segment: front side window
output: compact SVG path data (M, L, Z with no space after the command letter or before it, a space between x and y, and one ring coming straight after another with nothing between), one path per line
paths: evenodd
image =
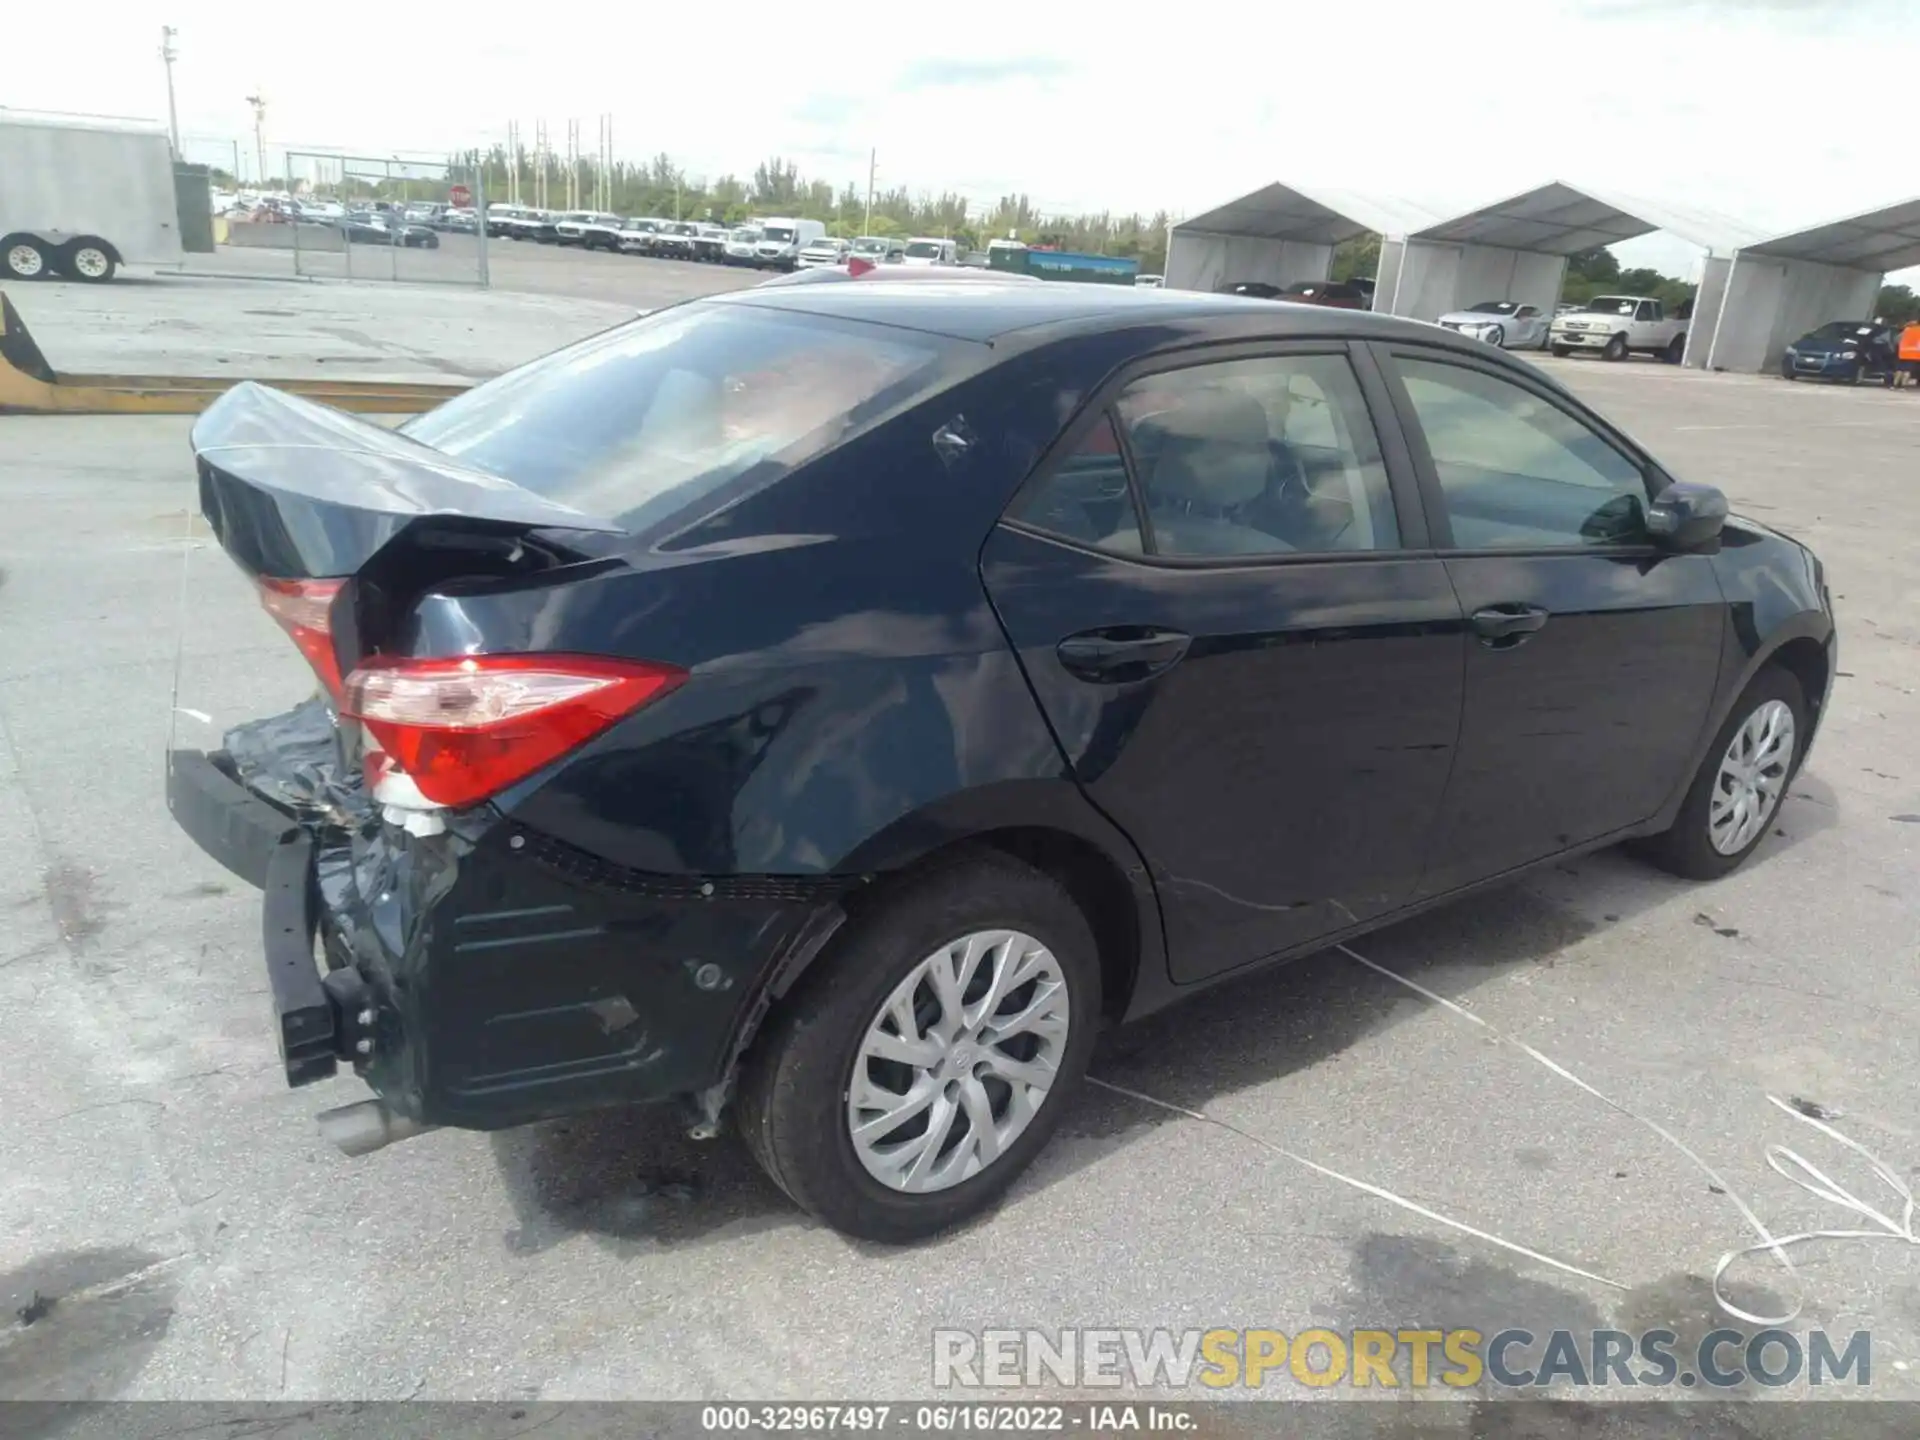
M1430 452L1456 546L1465 549L1568 547L1637 543L1645 539L1646 480L1640 468L1587 424L1521 385L1467 366L1401 356L1394 360Z

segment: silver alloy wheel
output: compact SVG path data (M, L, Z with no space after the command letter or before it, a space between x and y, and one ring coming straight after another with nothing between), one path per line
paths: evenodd
M1767 701L1755 709L1735 733L1721 761L1709 807L1709 838L1715 850L1724 855L1735 855L1746 848L1770 820L1784 792L1793 759L1796 739L1792 707L1777 699Z
M45 267L45 257L37 246L23 242L10 247L5 257L7 273L18 278L32 278L41 274Z
M862 1039L847 1089L847 1119L855 1153L868 1173L891 1189L918 1194L944 1190L982 1172L1021 1136L1045 1103L1064 1055L1070 1024L1068 987L1060 963L1046 945L1019 931L993 930L961 936L925 958L892 990Z
M1504 348L1505 334L1503 327L1497 325L1491 327L1486 333L1486 341L1495 348Z
M108 273L111 263L106 254L96 246L82 246L73 252L71 263L78 274L88 279L100 279Z

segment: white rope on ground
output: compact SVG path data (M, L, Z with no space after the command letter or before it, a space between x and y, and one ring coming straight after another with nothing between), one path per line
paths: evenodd
M1433 1210L1379 1186L1351 1177L1297 1154L1231 1122L1089 1075L1087 1083L1154 1107L1222 1129L1301 1166L1461 1232L1562 1271L1619 1290L1629 1289L1623 1283L1549 1256Z
M1859 1199L1798 1153L1783 1145L1769 1144L1764 1152L1770 1168L1812 1195L1876 1222L1877 1230L1814 1230L1776 1237L1745 1200L1713 1166L1662 1125L1596 1088L1534 1047L1443 996L1371 960L1346 945L1336 945L1338 952L1495 1036L1612 1109L1646 1127L1692 1162L1734 1205L1759 1239L1759 1243L1725 1252L1716 1265L1710 1282L1715 1303L1733 1318L1761 1327L1785 1326L1797 1318L1805 1306L1805 1287L1786 1247L1815 1240L1848 1239L1893 1239L1920 1246L1914 1227L1915 1200L1912 1191L1896 1172L1856 1141L1771 1094L1766 1097L1777 1109L1819 1130L1862 1157L1903 1203L1899 1222ZM1764 1316L1741 1309L1722 1294L1722 1279L1729 1268L1743 1257L1764 1252L1774 1255L1799 1292L1790 1311L1780 1316ZM1811 1182L1788 1169L1790 1165L1811 1178Z
M1779 1143L1766 1146L1766 1162L1775 1172L1816 1197L1873 1222L1877 1229L1813 1230L1776 1237L1742 1197L1713 1166L1662 1125L1604 1093L1540 1051L1451 1000L1371 960L1343 944L1333 947L1345 956L1491 1034L1617 1112L1644 1126L1691 1161L1733 1204L1760 1239L1758 1243L1722 1254L1710 1280L1714 1300L1728 1316L1759 1327L1790 1325L1805 1307L1805 1286L1786 1248L1815 1240L1892 1239L1920 1247L1915 1227L1915 1196L1903 1178L1857 1141L1769 1093L1768 1102L1862 1157L1901 1203L1899 1220L1866 1203L1797 1152ZM1087 1083L1162 1110L1219 1128L1309 1170L1468 1235L1550 1267L1621 1291L1630 1288L1621 1282L1519 1244L1436 1211L1381 1187L1324 1166L1227 1120L1089 1075ZM1791 1310L1780 1316L1765 1316L1744 1310L1727 1299L1721 1288L1726 1271L1741 1258L1762 1252L1772 1254L1800 1291Z

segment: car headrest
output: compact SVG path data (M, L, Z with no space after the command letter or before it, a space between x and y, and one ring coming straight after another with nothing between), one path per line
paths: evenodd
M1140 422L1136 451L1152 457L1147 483L1151 496L1170 501L1194 501L1221 508L1244 504L1263 493L1270 477L1269 426L1266 410L1248 396L1227 389L1184 394L1176 406Z

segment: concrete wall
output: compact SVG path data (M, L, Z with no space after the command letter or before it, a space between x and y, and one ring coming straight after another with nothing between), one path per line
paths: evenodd
M287 223L271 223L233 219L228 222L226 244L243 248L263 248L338 253L346 248L345 238L339 230L326 226L311 225L299 226Z
M1427 321L1483 301L1507 299L1533 304L1550 313L1559 296L1565 269L1564 257L1471 244L1463 245L1410 240L1405 243L1396 279L1382 284L1375 306L1399 315Z
M1840 266L1742 253L1731 264L1725 294L1707 362L1713 369L1764 373L1778 367L1788 343L1810 330L1831 320L1870 319L1882 280L1882 275Z
M1175 228L1170 237L1165 280L1165 288L1212 291L1227 283L1252 281L1284 286L1295 282L1325 280L1330 272L1333 246L1253 237L1198 234Z

